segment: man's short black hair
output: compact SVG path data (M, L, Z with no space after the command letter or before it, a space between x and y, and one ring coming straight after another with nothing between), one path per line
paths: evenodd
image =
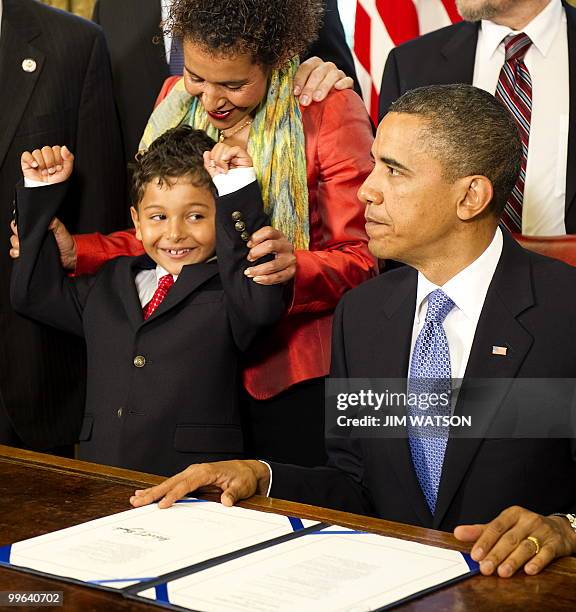
M494 192L491 206L494 213L499 217L518 178L522 159L522 144L518 128L509 111L493 96L484 90L465 84L435 85L415 89L406 93L391 105L390 112L420 115L428 121L429 127L425 129L426 144L430 146L431 154L443 164L446 178L450 180L473 175L483 175L491 181Z
M210 176L204 167L203 153L212 149L216 143L204 131L191 128L190 126L184 125L168 130L152 142L148 150L137 155L133 179L133 202L138 205L143 198L146 185L153 181L162 186L166 180L187 176L192 180L196 186L205 187L214 192L213 184Z

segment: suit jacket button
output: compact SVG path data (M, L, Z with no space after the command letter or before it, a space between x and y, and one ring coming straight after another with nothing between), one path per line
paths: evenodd
M237 231L241 232L245 230L246 228L246 226L244 222L242 221L237 221L234 226Z
M239 211L234 211L231 216L234 221L238 221L242 220L242 213Z
M119 418L121 418L123 413L123 409L124 408L120 407L117 412L118 419Z
M240 236L243 241L248 242L250 238L250 234L247 231L243 231Z
M133 362L134 364L137 368L141 368L145 366L146 362L145 356L139 355L134 358Z

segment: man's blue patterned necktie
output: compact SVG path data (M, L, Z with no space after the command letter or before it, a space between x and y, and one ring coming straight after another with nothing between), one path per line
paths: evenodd
M445 406L428 406L423 402L433 394L446 394L449 399L451 390L451 366L449 348L443 322L455 304L441 289L432 292L428 297L428 306L425 322L416 340L413 350L408 383L408 393L417 394L421 400L417 405L410 405L408 409L409 421L408 433L412 459L417 476L430 510L434 515L445 450L448 439L449 427L436 427L414 426L409 417L450 416L450 402Z

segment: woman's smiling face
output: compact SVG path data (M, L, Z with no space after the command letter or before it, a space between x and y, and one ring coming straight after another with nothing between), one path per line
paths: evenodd
M267 93L268 72L263 66L256 64L250 54L222 55L215 55L203 47L185 39L184 44L185 68L184 73L186 91L192 95L198 97L208 114L211 123L217 130L226 130L248 118L258 106Z

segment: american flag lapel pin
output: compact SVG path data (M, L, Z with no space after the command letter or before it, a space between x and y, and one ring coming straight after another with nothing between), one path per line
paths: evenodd
M492 355L505 356L507 355L507 347L503 346L493 346L492 349Z

